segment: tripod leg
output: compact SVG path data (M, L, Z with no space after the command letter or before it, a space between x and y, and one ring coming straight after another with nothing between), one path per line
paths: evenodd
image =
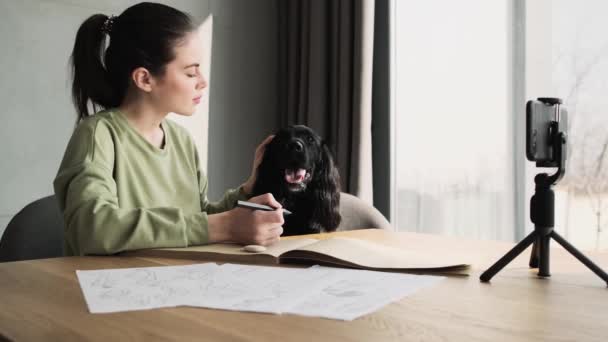
M608 284L608 274L595 264L589 259L554 231L553 231L550 236L581 262Z
M483 282L489 282L493 276L503 268L516 257L531 244L535 241L537 235L536 231L534 231L531 233L508 252L480 276L480 280Z
M550 277L550 251L549 246L550 238L550 234L546 235L539 236L538 240L538 255L539 259L538 261L539 269L538 276L543 277Z
M538 246L538 239L539 241L538 237L534 242L532 246L532 250L529 263L529 267L532 268L538 268L539 257Z

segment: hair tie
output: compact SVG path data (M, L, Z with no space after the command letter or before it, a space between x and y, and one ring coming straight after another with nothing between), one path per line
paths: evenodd
M111 33L113 24L116 17L117 16L111 15L104 21L104 22L101 28L101 32L109 35Z

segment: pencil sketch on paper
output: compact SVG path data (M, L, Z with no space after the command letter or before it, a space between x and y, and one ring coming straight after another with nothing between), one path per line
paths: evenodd
M246 265L205 263L192 265L101 270L77 271L77 276L90 312L95 313L115 312L181 306L185 305L199 307L280 314L285 313L345 320L351 320L376 310L411 293L438 283L443 277L422 276L314 266L307 268L290 268Z

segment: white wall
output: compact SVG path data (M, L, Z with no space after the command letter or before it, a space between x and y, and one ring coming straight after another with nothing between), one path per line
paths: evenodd
M3 151L0 163L0 235L12 216L28 203L53 192L52 183L76 118L70 99L68 71L68 60L78 26L92 13L117 14L138 1L114 0L0 0L0 97L1 109L0 142ZM210 199L217 199L226 187L238 185L249 173L255 144L276 127L277 102L275 98L276 80L275 74L277 37L276 30L277 0L175 0L162 2L188 12L201 22L211 12L214 17L214 28L211 74L208 165L210 181Z

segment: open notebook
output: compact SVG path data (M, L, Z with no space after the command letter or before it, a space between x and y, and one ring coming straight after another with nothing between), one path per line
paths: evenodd
M145 249L130 253L130 255L140 256L197 259L212 260L224 262L234 262L262 264L317 264L370 270L381 271L420 273L444 273L462 275L468 275L470 265L465 263L456 263L452 260L441 260L441 256L433 255L424 255L413 253L364 240L342 237L336 237L322 240L306 239L282 240L262 252L254 253L244 251L242 245L232 244L215 244L182 248Z

